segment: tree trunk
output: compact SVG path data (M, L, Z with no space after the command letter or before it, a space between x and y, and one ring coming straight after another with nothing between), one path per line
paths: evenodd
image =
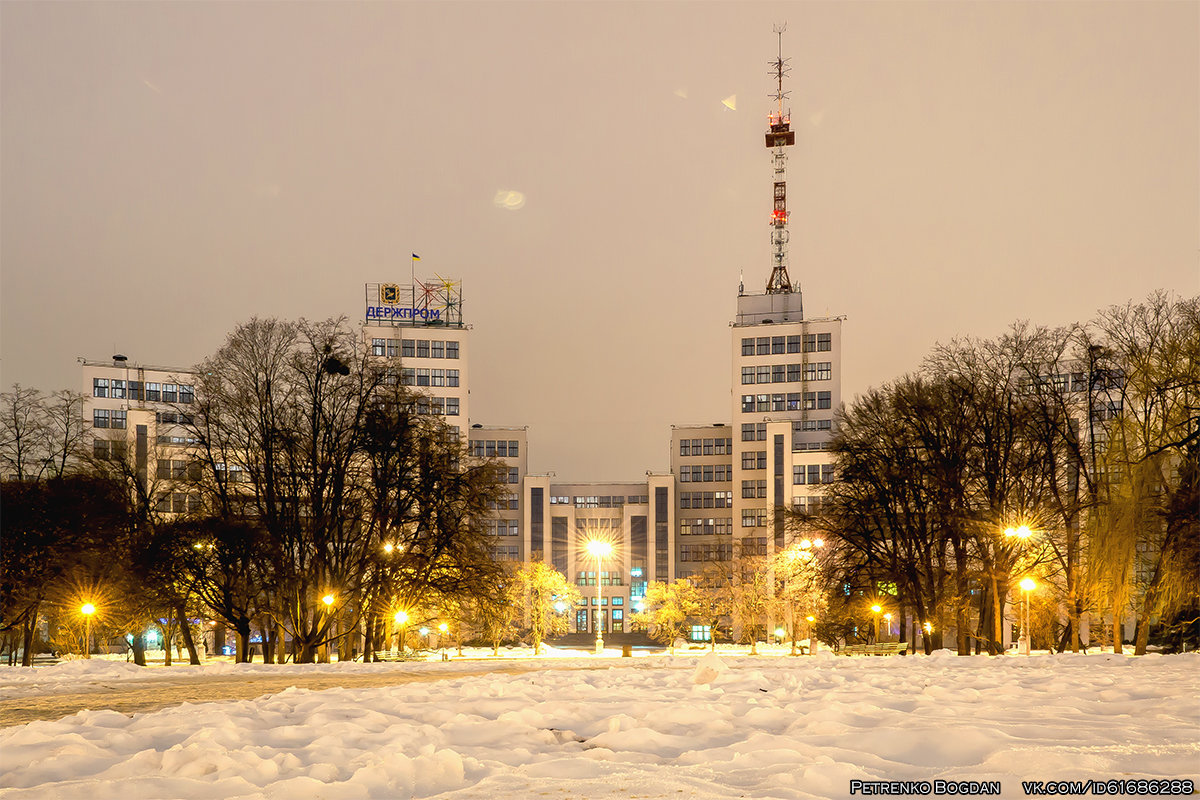
M189 620L182 605L175 607L175 614L179 618L181 627L180 633L184 644L189 654L189 663L192 665L200 665L201 662L197 648L191 632Z
M285 664L287 661L287 647L286 632L282 625L276 624L275 629L276 645L275 652L277 664Z
M235 661L238 663L249 663L251 659L249 647L250 643L251 630L249 620L240 620L235 624L236 640L236 650Z
M957 646L957 654L962 656L971 655L968 625L968 612L969 584L967 574L967 554L965 548L956 540L953 546L956 565L956 587L955 618Z
M133 636L131 644L134 658L134 663L140 666L146 666L145 647L145 635L143 631L139 631Z
M40 603L34 603L29 612L29 614L22 626L22 645L23 649L22 658L22 666L27 666L32 667L33 663L33 647L37 628L38 610Z
M1067 547L1066 580L1067 586L1070 639L1071 652L1079 653L1081 642L1081 603L1078 597L1078 532L1074 526L1069 525L1067 532Z
M1113 637L1113 653L1118 654L1123 654L1123 627L1120 613L1119 604L1114 602L1113 607L1112 635Z
M174 626L169 615L165 623L161 626L164 654L164 666L168 667L172 665L171 647L174 636Z

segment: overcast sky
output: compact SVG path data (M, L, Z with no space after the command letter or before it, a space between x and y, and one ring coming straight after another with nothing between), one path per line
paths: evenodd
M739 274L757 291L770 274L771 161L763 142L776 41L772 26L785 21L795 147L790 149L791 277L803 286L808 316L845 315L843 389L847 398L915 367L933 344L958 335L996 336L1017 318L1054 325L1090 318L1100 308L1164 288L1188 295L1200 292L1200 5L1195 2L923 3L21 3L0 3L0 244L3 386L79 387L76 357L105 358L118 351L139 363L186 367L217 349L232 326L253 316L362 318L365 282L408 282L410 252L420 253L422 273L461 278L472 335L472 422L529 426L529 468L568 480L627 480L668 467L669 424L729 421L730 323Z

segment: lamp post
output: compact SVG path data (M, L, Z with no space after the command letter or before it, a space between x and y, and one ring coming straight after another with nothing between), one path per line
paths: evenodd
M596 629L595 652L598 655L602 654L604 646L603 637L604 622L602 588L602 561L612 553L612 544L604 540L594 539L587 542L586 549L589 555L595 560L597 577L597 607L594 618Z
M808 624L809 642L809 655L815 655L818 645L819 640L814 634L813 627L815 623L815 616L810 615L805 618Z
M90 634L91 619L96 609L93 603L88 602L81 605L80 612L85 616L85 645L84 647L85 653L84 657L90 659L91 643L91 632Z
M877 604L871 606L871 610L874 615L874 625L875 641L879 642L879 615L883 608Z
M1023 592L1024 596L1024 611L1018 643L1018 653L1024 655L1030 655L1030 640L1027 628L1030 618L1029 592L1036 588L1036 583L1030 578L1026 577L1021 580L1019 585Z
M403 657L405 648L404 639L405 631L405 627L409 617L406 611L400 610L395 613L394 620L399 629L398 646L399 654Z
M444 661L448 660L445 650L445 638L449 628L448 623L443 622L438 624L439 638L439 643L441 651L442 659Z
M328 625L328 616L332 606L336 599L332 593L327 593L321 599L324 606L322 613L322 623L321 628L323 634L326 630ZM330 663L331 659L328 638L322 645L322 663Z
M883 614L883 618L886 623L887 633L887 637L890 637L891 633L891 628L890 624L892 619L892 615L891 612Z

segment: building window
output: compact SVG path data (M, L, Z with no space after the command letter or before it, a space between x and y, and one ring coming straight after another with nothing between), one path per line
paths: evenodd
M816 380L830 380L832 376L831 362L817 362L816 367Z
M93 378L93 397L106 398L109 394L109 380L102 378Z
M831 351L831 333L819 333L817 336L817 350L821 352L826 352Z
M756 490L756 481L752 480L742 480L742 499L753 499L757 497Z
M794 485L805 485L805 476L806 474L804 465L793 465L793 481Z
M419 368L416 370L417 376L417 386L430 386L430 374L431 370L427 368Z
M446 341L446 358L451 359L459 359L459 342L455 341Z
M786 349L785 343L787 339L783 336L774 336L772 339L772 354L784 354Z
M411 339L402 339L401 344L401 353L402 357L409 358L415 357L415 340Z
M732 438L719 438L715 440L715 448L714 453L718 455L732 454Z
M786 366L787 372L787 382L797 382L802 380L802 372L803 364L790 364Z
M430 385L437 387L445 387L445 369L430 369L431 379Z
M382 338L373 338L371 345L371 352L373 356L377 356L381 357L386 355L386 340Z
M787 353L797 353L801 352L801 336L797 335L787 336Z
M111 427L115 429L125 429L127 420L127 411L123 410L113 410L110 417Z
M456 416L460 415L460 405L459 398L454 397L450 397L445 399L446 416Z
M750 413L755 411L755 395L743 395L741 398L742 413Z
M190 404L194 402L195 396L194 386L188 385L182 385L178 388L180 389L179 402L183 404Z
M416 384L416 370L413 368L401 368L401 384L405 386L412 386Z
M459 369L448 369L446 372L447 386L452 387L459 387L460 384Z
M821 480L821 469L820 465L807 465L807 472L808 484L813 485L819 484Z
M519 456L519 440L509 440L508 445L509 457L515 458Z
M817 392L817 409L831 409L831 392L827 391Z
M831 464L821 465L821 482L825 484L832 483L834 480L834 466Z
M767 514L765 509L743 509L742 516L742 528L765 527Z
M164 402L173 403L178 401L178 387L176 384L164 383L162 390L162 401Z
M518 484L520 481L519 472L518 468L513 467L508 470L507 479L508 484Z
M93 416L93 428L110 428L110 411L107 409L94 409Z
M817 392L805 392L804 397L803 406L804 410L815 410L817 402Z
M786 396L786 405L788 411L793 411L800 410L801 406L801 393L788 393Z
M690 439L680 439L680 456L685 457L690 456Z
M771 383L771 367L768 365L765 365L757 367L757 383L762 384Z
M387 339L387 348L386 353L388 358L394 358L400 355L400 341L396 339Z
M742 338L741 343L741 356L751 356L755 355L755 338Z
M416 357L421 358L428 358L430 353L430 344L429 340L417 340Z
M772 382L777 383L781 383L786 381L785 372L787 366L780 364L772 366Z
M430 357L435 358L445 358L445 341L431 341L431 350Z
M765 394L756 395L756 407L757 411L762 412L770 411L770 395Z
M756 345L756 355L770 355L771 351L771 341L770 337L758 337Z
M755 423L743 423L741 426L741 441L755 441Z
M741 372L741 381L743 385L755 384L755 367L742 367Z
M110 397L118 399L125 399L125 381L115 379L111 381L111 388Z
M161 398L161 387L159 383L153 382L148 382L145 384L146 400L152 402L158 402Z

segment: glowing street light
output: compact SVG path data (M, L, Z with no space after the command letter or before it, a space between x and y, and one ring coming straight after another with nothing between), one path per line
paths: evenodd
M404 655L405 645L404 641L405 635L405 626L409 619L408 613L403 610L398 610L394 616L394 621L399 629L398 649L401 655Z
M785 629L782 627L778 627L773 631L777 639L777 643L781 642L782 639L786 633Z
M588 540L585 551L596 561L597 585L597 607L593 616L596 628L595 653L598 655L602 654L604 646L603 637L603 631L605 619L603 611L602 588L602 570L603 560L611 555L613 549L611 542L600 539Z
M442 661L448 660L445 650L445 638L450 626L445 621L438 624L437 628L439 632L439 643L442 653Z
M886 622L887 626L887 633L890 638L891 632L890 624L892 619L892 615L890 612L883 614L883 618Z
M871 605L871 612L875 615L874 624L875 632L874 630L876 642L879 638L880 622L879 618L882 608L879 604Z
M1029 593L1036 588L1036 584L1033 579L1026 577L1019 582L1019 586L1022 590L1024 595L1024 613L1018 643L1018 654L1030 655L1030 638L1027 630L1030 620L1030 616Z
M92 615L96 612L95 604L88 602L82 605L79 612L85 616L85 657L90 659L91 643L91 635L90 631Z

